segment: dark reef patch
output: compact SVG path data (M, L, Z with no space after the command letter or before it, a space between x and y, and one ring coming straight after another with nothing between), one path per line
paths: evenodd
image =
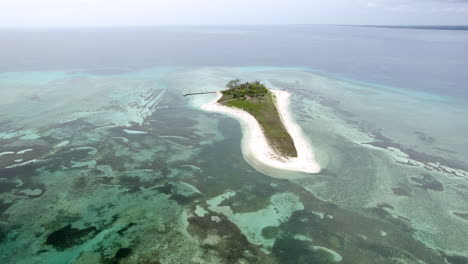
M0 218L6 210L11 206L11 203L5 203L4 201L0 200Z
M213 250L218 252L219 256L225 260L225 263L240 263L238 262L247 260L247 263L275 263L274 259L263 252L256 246L250 243L245 236L236 225L229 221L225 216L217 215L220 220L215 222L211 218L212 214L208 214L203 217L192 217L188 218L189 226L187 230L191 235L202 241L210 235L215 234L222 238L216 245L206 244L201 246L206 250Z
M17 184L18 183L10 179L0 178L0 193L5 193L10 191L15 188L16 188Z
M100 177L96 179L96 182L100 184L108 185L112 184L112 182L114 178L112 177L106 176L102 176L104 177Z
M322 96L320 96L319 103L324 106L335 108L336 107L340 104L340 101L335 99L330 98L326 98Z
M87 121L80 118L77 119L61 123L51 125L47 128L50 130L55 128L60 129L66 129L72 131L89 131L99 127L100 126L96 126L90 122Z
M422 174L420 175L424 177L423 178L411 177L411 181L412 180L420 185L413 185L415 186L422 189L426 190L443 191L444 189L442 183L436 180L436 178L428 174Z
M285 264L308 264L313 263L322 264L335 263L332 255L324 251L320 250L313 250L310 242L295 239L287 237L276 240L272 250L274 254L280 263Z
M4 226L2 225L0 225L0 243L4 242L6 239L7 238L8 232Z
M50 245L59 250L62 250L78 245L91 238L98 232L95 227L90 227L82 229L72 228L70 223L68 225L50 234L47 238L46 244Z
M185 205L189 203L194 199L191 197L184 196L179 194L174 194L169 198L175 201L179 204L181 205Z
M463 219L468 221L468 213L453 212L453 214Z
M452 264L468 264L468 258L464 256L454 255L449 255L444 253L444 258L447 263Z
M383 207L379 206L377 207L373 207L369 208L369 212L378 217L379 219L384 220L388 223L390 223L401 231L407 234L412 234L414 231L411 226L410 224L411 220L402 216L395 215L391 213L387 210L385 210L385 208L389 209L389 207ZM397 216L397 218L394 217Z
M166 185L159 186L155 188L157 190L162 193L169 195L173 194L172 193L172 185L170 184L164 184Z
M392 247L380 244L365 240L363 240L358 242L358 246L361 248L371 251L383 257L388 259L389 258L400 256L404 254L406 255L407 254L402 251Z
M142 177L143 175L138 175L138 172L132 171L125 171L122 176L121 175L118 179L120 185L128 189L127 193L134 193L139 191L142 189L147 189L153 187L161 181L161 177L155 177L151 179L148 180Z
M268 226L264 228L263 228L261 232L262 236L267 239L272 239L276 238L279 232L279 228L275 226Z
M320 245L334 250L344 250L346 241L344 237L340 234L332 231L336 227L331 227L331 225L335 226L334 220L325 220L317 214L304 210L298 210L300 211L295 211L288 221L280 225L280 234L276 237L299 235L311 238L313 239L314 243L320 243Z
M171 199L182 205L188 204L189 203L196 198L201 196L202 194L197 192L187 193L184 191L184 187L177 183L171 182L170 182L160 186L156 187L155 189L162 193L169 195L170 195L170 199Z
M433 137L429 136L423 132L419 131L415 131L414 134L416 134L420 140L426 143L431 144L435 142L435 139Z
M81 169L89 167L87 166L89 165L84 165L73 167L73 162L82 161L87 161L89 158L89 149L80 149L72 148L67 151L62 151L58 153L57 153L64 162L65 166L75 169Z
M358 115L343 109L339 107L340 103L340 101L332 98L326 97L324 95L320 94L318 95L317 95L315 99L316 99L318 103L326 107L328 107L332 109L337 113L349 118L353 118L358 117Z
M457 154L457 152L447 149L438 147L433 147L433 149L444 152L451 154Z
M271 203L270 200L271 196L276 192L269 184L256 185L254 191L254 186L244 186L241 191L236 192L236 195L222 201L219 206L230 206L234 213L240 213L255 212L262 209L267 207Z
M126 258L131 255L132 251L131 248L119 248L112 259L106 263L113 264L117 264L121 261L119 260Z
M61 160L56 159L45 162L37 162L24 165L13 168L4 168L0 169L0 192L8 192L15 188L28 189L34 189L39 188L45 191L44 185L37 182L36 176L40 175L41 172L46 171L54 171L59 170L61 165Z
M136 177L128 176L124 175L119 178L119 183L120 185L125 187L128 189L128 193L134 193L140 191L140 187L144 186L143 185L143 183L140 178Z
M85 177L81 176L77 178L73 181L73 189L72 187L73 192L78 193L81 191L85 190L88 185L88 181L90 181Z
M379 203L378 205L377 203L377 208L384 209L386 208L392 210L395 208L391 205L386 203Z
M456 169L468 171L468 165L467 165L461 161L453 159L448 159L444 157L436 156L420 152L404 146L398 143L393 142L390 138L385 137L380 130L376 129L370 124L359 124L362 131L367 133L375 138L376 141L372 142L364 143L372 146L385 149L392 147L400 150L408 155L410 159L418 161L425 164L430 163L439 164ZM443 172L448 172L446 171L440 171Z
M401 186L393 188L392 189L394 195L399 196L411 196L411 191L409 187L404 185L401 185Z
M132 223L127 224L126 226L117 231L117 232L119 235L123 235L128 229L136 225L136 224L132 222Z

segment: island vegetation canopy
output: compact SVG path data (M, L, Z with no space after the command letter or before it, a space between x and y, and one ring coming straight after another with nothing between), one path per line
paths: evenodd
M265 86L258 81L240 83L240 79L236 79L229 81L225 86L229 89L223 92L225 93L223 94L230 95L234 98L242 100L244 100L249 97L263 97L266 93L267 95L268 90Z

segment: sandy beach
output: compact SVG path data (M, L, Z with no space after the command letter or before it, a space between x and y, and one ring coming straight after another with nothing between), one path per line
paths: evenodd
M280 117L288 132L291 136L297 151L298 157L292 158L285 158L276 153L270 146L259 123L252 115L243 110L221 105L217 102L222 96L221 92L218 92L216 98L200 107L206 111L222 113L230 116L236 119L240 122L243 131L242 144L242 150L243 154L246 159L252 158L265 165L273 168L297 172L314 173L320 172L320 166L315 159L313 151L308 141L306 140L300 127L292 118L289 109L290 94L286 91L274 90L269 90L275 95L275 101Z

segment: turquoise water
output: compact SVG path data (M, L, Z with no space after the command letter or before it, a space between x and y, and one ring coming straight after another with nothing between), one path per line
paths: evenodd
M71 70L57 71L3 73L0 77L0 204L0 259L2 263L421 263L467 263L468 214L467 196L468 190L468 109L455 98L437 96L386 85L389 89L381 89L378 83L356 81L319 74L306 67L160 67L102 75ZM258 172L243 159L241 148L241 129L236 120L219 114L203 112L197 107L214 95L183 97L182 93L221 89L231 78L258 79L272 86L287 90L292 94L291 111L313 146L323 171L315 175L302 174L301 178L290 180L278 179Z

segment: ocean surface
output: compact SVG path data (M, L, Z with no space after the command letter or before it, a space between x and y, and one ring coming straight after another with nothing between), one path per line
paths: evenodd
M0 29L0 263L319 263L468 263L468 257L468 33L463 30L298 25L294 26L244 26L150 27L94 29ZM242 131L237 121L229 117L200 110L200 106L214 98L212 94L183 97L183 93L222 90L226 82L234 78L263 81L268 87L286 90L292 94L291 112L313 147L322 170L319 174L296 174L288 180L275 178L282 171L256 171L244 158L241 146Z

